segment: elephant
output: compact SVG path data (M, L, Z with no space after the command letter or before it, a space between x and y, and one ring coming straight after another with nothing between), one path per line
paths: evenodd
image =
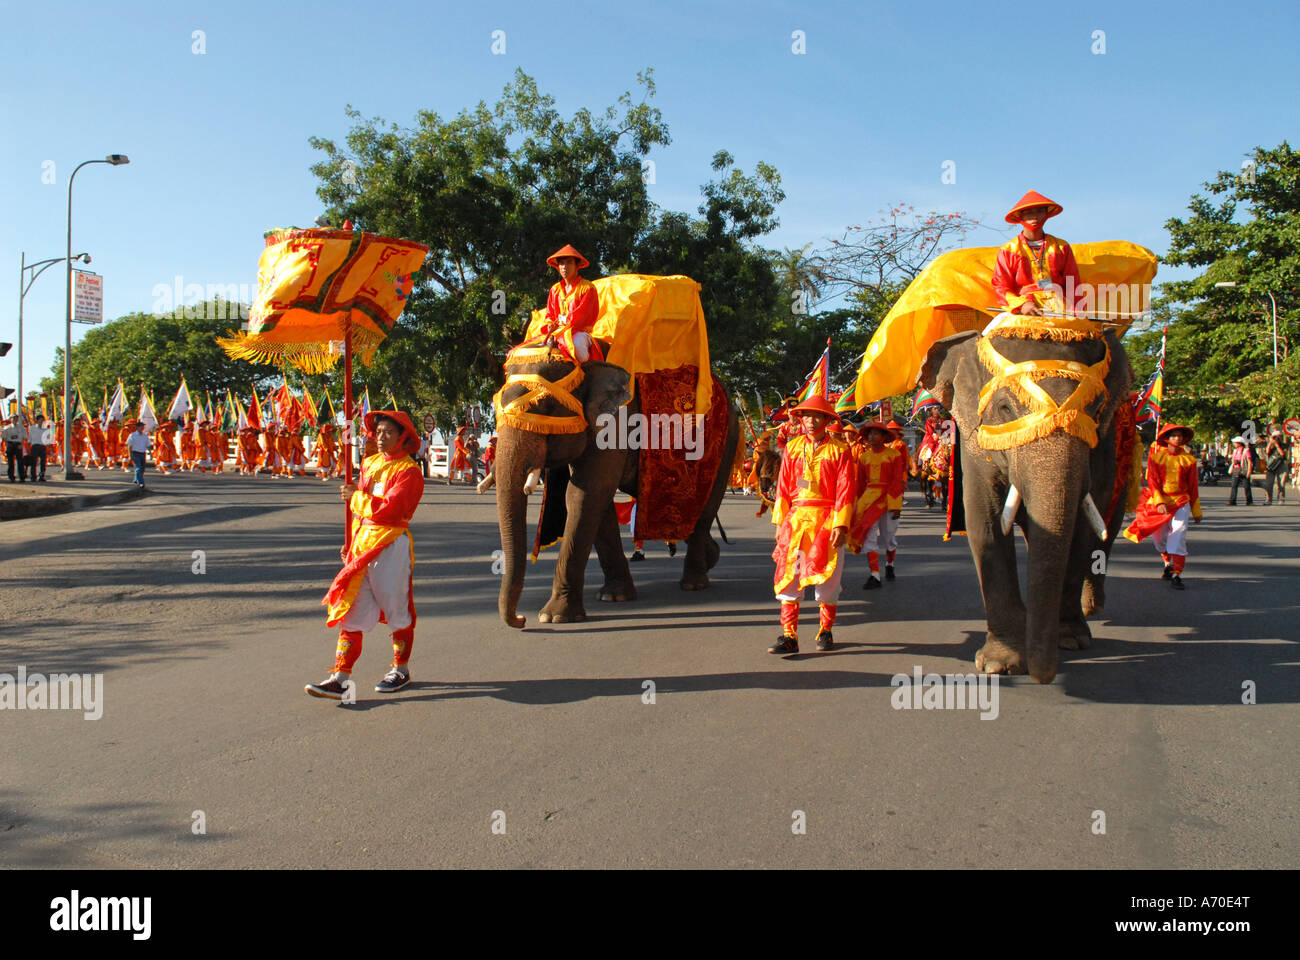
M958 427L967 538L977 569L987 617L986 641L975 657L976 668L985 673L1027 673L1038 683L1050 683L1057 673L1058 649L1087 649L1093 641L1085 617L1104 607L1104 576L1110 548L1123 525L1124 504L1114 505L1117 469L1116 430L1131 429L1131 418L1116 416L1121 404L1127 404L1133 375L1123 347L1114 330L1098 326L1091 336L1031 333L1021 330L958 333L933 343L915 379L953 413ZM1067 417L1075 414L1068 400L1077 388L1085 390L1076 403L1094 392L1068 430L1059 425L998 449L999 440L981 441L981 427L992 438L1001 424L1009 435L1019 418L1053 408L1034 393L1035 383ZM1030 381L1002 376L985 392L994 376L989 363L1017 364L1027 361L1069 361L1076 377L1042 376L1042 369ZM1019 523L1027 544L1029 602L1021 600L1011 522ZM1087 442L1091 421L1096 425L1095 446ZM1093 368L1080 382L1081 365ZM1112 515L1105 522L1100 513L1110 507Z
M503 407L532 393L528 413L558 421L576 418L573 401L580 402L587 428L576 432L538 432L498 420L498 445L493 470L504 564L498 611L506 625L522 629L526 619L516 613L524 582L525 557L528 547L526 484L535 484L537 471L546 469L549 492L565 492L566 518L550 598L538 615L542 623L582 622L587 616L583 601L585 569L594 544L605 576L597 598L606 602L635 600L637 595L622 544L613 499L617 489L638 496L639 449L596 441L601 415L616 416L624 404L630 417L640 412L640 398L630 395L631 376L623 368L597 360L580 364L581 382L572 388L569 407L550 390L535 389L543 380L553 384L573 375L574 363L544 349L542 355L507 364L508 381L497 398ZM704 506L687 541L680 586L687 591L709 587L708 572L718 561L719 548L709 532L724 494L739 435L739 414L727 401L727 435L718 470Z

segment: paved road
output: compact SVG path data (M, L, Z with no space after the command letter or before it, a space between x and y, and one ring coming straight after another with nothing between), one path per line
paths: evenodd
M633 605L590 604L587 624L538 626L535 616L549 589L553 553L532 567L522 606L530 629L510 631L495 616L495 504L463 487L430 486L415 522L417 630L412 687L388 700L368 691L388 664L387 635L369 637L358 667L362 701L351 707L306 697L302 686L327 674L334 646L317 602L336 569L342 515L335 490L313 480L150 475L151 495L122 505L0 525L4 610L0 671L103 673L103 718L66 711L0 711L0 866L449 867L1297 867L1300 859L1294 789L1300 721L1297 640L1300 506L1225 508L1225 487L1206 490L1207 521L1193 530L1185 594L1163 585L1149 544L1116 546L1106 617L1094 623L1095 649L1070 655L1049 687L1017 677L1000 685L998 718L983 721L977 711L891 709L892 674L969 672L984 618L967 545L940 542L940 520L909 494L897 582L870 596L858 590L866 560L853 560L833 653L780 660L763 652L778 630L770 585L770 525L753 517L753 500L729 497L721 515L732 538L707 593L682 593L662 544L634 568L642 598ZM1256 683L1258 704L1240 703L1246 680ZM643 681L655 681L655 703L643 703ZM204 812L206 834L192 833L194 811ZM206 573L194 574L194 551L204 551ZM793 833L795 810L805 815L806 834ZM504 834L493 833L494 811L504 813Z

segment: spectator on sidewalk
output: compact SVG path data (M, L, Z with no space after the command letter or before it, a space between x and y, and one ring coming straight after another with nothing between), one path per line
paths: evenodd
M3 434L4 451L7 463L8 478L11 483L15 482L15 462L17 465L18 481L26 483L27 479L27 463L23 448L25 437L25 431L19 418L15 416L6 419Z
M1269 439L1264 454L1266 473L1266 487L1269 497L1269 503L1273 501L1275 485L1278 502L1285 503L1286 487L1292 458L1291 443L1280 424L1275 421L1269 426Z
M146 461L146 455L150 446L150 441L143 421L135 421L135 431L128 437L127 446L134 469L134 483L143 489L145 485L144 480L144 473Z
M47 418L41 418L31 426L29 433L30 447L29 474L34 482L45 482L49 446L53 445L53 432Z
M1253 497L1251 485L1251 476L1254 471L1254 454L1243 436L1238 435L1232 439L1233 449L1229 461L1229 473L1232 479L1232 485L1227 505L1237 505L1237 494L1239 486L1244 485L1247 505L1253 505Z

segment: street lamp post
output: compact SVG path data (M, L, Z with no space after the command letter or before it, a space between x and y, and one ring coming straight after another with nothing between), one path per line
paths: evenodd
M86 165L98 163L107 163L114 166L130 163L127 155L113 154L102 160L84 161L76 167L69 178L67 206L67 270L65 350L64 367L64 446L63 455L65 480L82 479L82 475L75 471L71 462L71 443L72 427L70 401L71 380L70 375L71 325L73 321L72 244L72 187L77 172Z
M55 264L63 262L65 258L51 258L28 265L25 261L25 253L23 251L20 262L20 297L18 317L18 376L17 385L20 408L25 400L25 394L23 390L23 343L24 301L36 278L47 269ZM83 252L73 257L73 261L92 262L89 253ZM26 277L28 272L32 273L30 280Z

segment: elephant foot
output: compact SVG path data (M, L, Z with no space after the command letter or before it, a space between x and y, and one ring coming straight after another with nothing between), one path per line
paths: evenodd
M605 602L622 602L633 601L637 599L637 592L633 582L629 581L608 581L601 588L598 594L598 600Z
M692 591L696 591L708 589L712 586L706 572L689 571L684 574L679 582L681 590Z
M587 616L584 608L580 602L573 602L553 597L542 609L539 613L539 622L546 623L559 623L582 622L586 620Z
M1059 627L1058 648L1072 650L1085 650L1092 647L1092 636L1086 621L1081 620L1061 621Z
M985 645L976 653L975 664L978 671L987 674L1027 674L1024 645L1023 640L1017 645L1003 640L990 631L987 635Z

